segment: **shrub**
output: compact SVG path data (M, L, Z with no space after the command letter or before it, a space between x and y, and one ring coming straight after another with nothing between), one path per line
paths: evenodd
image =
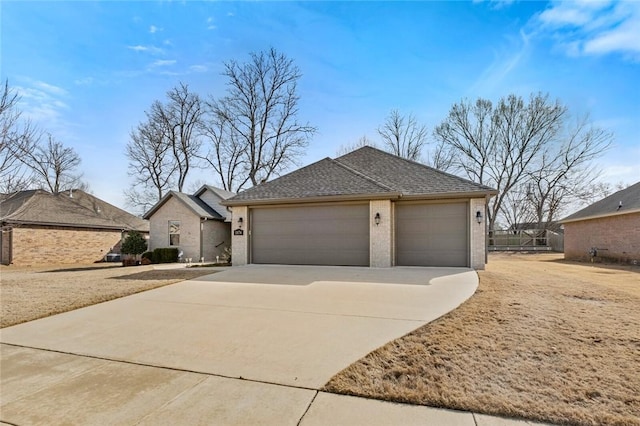
M154 252L152 251L146 251L148 252L144 252L141 257L143 261L145 259L149 261L149 263L155 263Z
M177 248L156 248L153 252L153 258L156 263L174 263L178 261L178 254L179 252Z
M137 256L141 254L146 251L147 247L147 243L145 239L140 232L134 231L130 231L122 244L121 251L124 254L128 254Z

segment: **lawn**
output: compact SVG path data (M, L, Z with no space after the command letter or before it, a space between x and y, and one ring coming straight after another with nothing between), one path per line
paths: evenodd
M326 391L380 399L456 409L570 425L640 425L640 268L568 263L557 254L492 254L486 270L480 272L480 283L477 293L459 308L439 319L378 349L333 377L325 387Z
M0 327L5 327L103 302L154 288L213 273L216 271L206 268L155 269L151 266L123 267L118 264L103 263L83 266L27 267L1 266L0 271Z

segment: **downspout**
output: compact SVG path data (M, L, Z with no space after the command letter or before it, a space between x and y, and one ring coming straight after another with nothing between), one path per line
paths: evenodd
M199 260L203 260L204 254L204 243L203 239L204 235L204 222L208 219L206 218L201 218L200 227L200 251Z
M488 252L489 242L488 233L489 227L487 218L488 216L488 206L490 198L490 196L489 195L485 195L485 207L484 205L485 210L484 214L485 220L485 231L484 235L485 241L485 266L488 262Z

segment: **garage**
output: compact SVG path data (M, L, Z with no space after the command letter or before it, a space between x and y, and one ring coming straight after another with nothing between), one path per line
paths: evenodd
M469 257L468 202L457 202L455 203L396 203L396 246L397 266L435 266L464 267L469 266Z
M250 225L251 229L250 240L251 263L262 264L332 265L349 266L369 266L369 204L360 204L334 204L288 207L260 207L250 209Z

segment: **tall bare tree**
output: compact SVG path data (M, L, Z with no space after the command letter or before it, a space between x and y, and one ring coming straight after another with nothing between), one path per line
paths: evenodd
M434 137L452 151L455 158L453 168L475 182L496 188L499 192L489 203L488 222L491 230L495 227L497 217L509 192L528 178L528 173L538 157L543 153L545 148L555 141L562 126L567 110L559 101L550 101L548 95L533 94L526 103L520 96L512 95L501 99L495 107L490 100L479 99L474 103L464 100L452 106L448 116L434 131Z
M31 170L33 174L33 181L31 185L40 188L45 189L53 193L59 193L66 190L81 187L85 188L88 186L81 181L82 175L77 173L77 169L81 162L81 158L73 148L64 146L61 142L55 139L51 134L46 133L46 142L41 140L38 141L27 149L23 146L20 151L16 151L18 160Z
M198 157L201 146L200 131L204 109L199 95L189 91L188 85L181 83L166 93L167 101L164 103L158 100L154 101L149 110L145 112L146 119L130 132L130 138L126 151L129 162L129 173L133 178L134 188L124 191L128 205L145 210L157 202L171 189L183 190L188 175Z
M613 140L613 134L590 123L589 118L585 116L577 119L575 124L567 123L562 133L558 135L556 143L546 146L527 175L527 190L526 197L523 201L523 206L528 210L527 214L537 223L537 229L544 229L555 222L560 214L566 211L567 207L574 205L584 199L589 197L600 174L599 170L593 165L593 160L600 156L610 147Z
M23 152L32 152L41 132L27 120L21 120L21 112L18 107L20 97L16 90L11 88L6 80L0 96L0 193L10 193L28 188L32 182L31 170L25 164L19 160L19 155Z
M383 125L378 128L378 133L382 139L383 144L385 148L394 154L411 160L418 161L421 159L423 149L427 144L427 138L428 134L426 125L420 124L415 117L411 114L404 116L397 110L393 109L390 113Z
M211 99L212 112L209 116L208 135L213 144L209 152L209 164L219 164L214 168L228 190L236 191L249 183L255 185L267 180L296 163L297 158L303 151L316 129L307 123L303 124L298 121L298 104L297 83L301 76L300 70L291 59L272 48L268 52L251 53L249 62L241 63L234 60L225 63L223 74L227 79L227 95L219 100ZM216 155L222 155L224 160L212 157Z

